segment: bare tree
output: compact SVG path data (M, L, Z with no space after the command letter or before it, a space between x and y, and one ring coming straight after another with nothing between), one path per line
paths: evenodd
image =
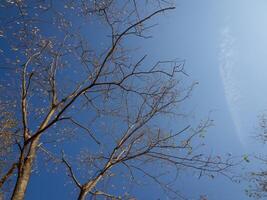
M4 192L2 188L3 184L8 180L10 176L12 176L16 168L16 165L15 160L13 154L12 147L15 143L16 133L16 126L17 126L15 117L13 113L12 112L12 108L5 104L11 104L11 102L7 102L0 100L0 178L1 176L0 183L0 200L3 192ZM5 184L8 185L8 183Z
M137 1L133 0L120 1L112 0L49 1L19 0L8 0L1 3L1 38L6 42L1 54L3 62L1 69L11 71L8 80L13 80L12 85L4 84L4 89L9 91L9 99L18 102L16 106L19 126L14 147L17 160L7 171L8 176L2 178L2 184L14 174L14 189L11 195L14 200L24 199L25 193L37 155L42 154L58 164L64 164L69 176L79 190L78 199L84 199L89 195L94 198L103 197L109 199L117 199L122 198L109 193L110 188L106 187L108 181L115 177L128 176L130 182L134 182L141 174L159 184L169 197L181 198L179 191L173 188L173 182L162 179L163 175L170 171L177 173L185 169L191 169L202 175L213 176L218 173L224 174L229 167L233 165L232 160L197 153L197 137L202 135L211 124L211 120L202 121L197 128L182 122L183 114L179 112L179 108L190 95L195 84L185 86L184 80L187 76L184 70L184 60L172 60L162 61L151 64L146 55L141 55L135 50L137 38L145 39L151 37L146 33L154 26L152 17L174 9L172 2L164 0ZM74 158L65 153L71 150L65 147L71 143L78 153ZM174 131L165 124L169 120L173 120L179 130ZM62 154L58 155L54 149L63 149ZM148 170L157 166L159 170L152 171ZM130 198L129 194L123 194L123 198ZM52 147L51 143L58 146Z
M249 175L245 179L249 182L249 186L246 190L246 194L250 197L254 198L255 199L265 199L267 196L267 177L266 164L267 162L266 155L254 155L253 158L254 158L253 163L257 163L257 167L258 169L251 172L249 172ZM264 113L260 115L259 114L258 120L259 124L258 124L256 137L255 139L261 143L265 144L267 140L267 121L266 114Z

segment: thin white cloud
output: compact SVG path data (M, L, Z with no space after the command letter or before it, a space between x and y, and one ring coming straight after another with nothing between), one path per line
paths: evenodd
M241 142L244 143L244 140L241 129L240 108L241 95L241 91L239 88L240 83L239 85L237 74L238 76L238 69L236 65L237 53L235 42L235 38L233 36L229 27L230 26L227 26L222 29L221 34L221 38L219 58L220 66L220 74L222 81L224 89L224 91L226 99L231 115L233 121L236 128L236 131L238 135Z
M220 53L219 57L220 65L220 74L223 81L224 88L226 97L228 103L236 105L238 102L240 98L240 92L237 88L236 80L235 75L235 60L236 56L235 43L234 37L231 35L230 28L228 27L224 27L226 28L222 29L221 36L222 38L220 46Z

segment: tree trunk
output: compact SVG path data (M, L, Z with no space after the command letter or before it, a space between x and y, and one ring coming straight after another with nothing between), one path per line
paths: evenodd
M77 200L85 200L86 196L89 191L87 191L83 189L81 189Z
M33 140L30 146L28 154L26 158L24 160L22 156L22 158L19 165L18 174L15 187L12 196L11 200L23 200L25 195L26 190L29 180L31 173L32 167L35 157L37 148L39 141L39 137L38 137L34 140Z
M92 191L96 186L97 183L101 180L103 176L105 171L110 167L110 163L109 161L108 166L109 167L105 168L104 172L100 173L95 179L90 181L87 183L82 187L81 187L78 199L76 200L85 200L86 196L89 192L93 192Z
M36 153L41 135L42 134L40 134L31 141L29 149L26 158L24 158L24 151L26 151L25 146L24 147L23 151L21 154L21 156L18 168L18 174L15 187L13 191L11 200L23 200L24 198L27 187L30 177L33 163L35 159ZM56 109L57 108L52 108L41 125L38 131L37 132L44 129L53 115Z

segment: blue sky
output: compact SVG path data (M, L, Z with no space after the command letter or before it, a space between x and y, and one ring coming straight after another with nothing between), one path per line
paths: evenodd
M267 1L238 0L214 1L209 0L199 1L178 1L176 10L159 19L159 26L153 29L153 38L142 43L147 51L152 52L153 57L165 59L175 58L186 59L186 72L190 75L190 79L199 83L185 109L191 110L196 120L206 116L210 113L216 125L209 130L205 141L207 145L207 152L223 154L229 152L236 155L253 154L253 153L262 154L264 150L263 145L258 143L254 137L257 132L258 115L263 114L267 106L267 96L265 92L267 62L266 57L267 53L266 48L267 36L266 15ZM204 191L210 199L249 199L243 194L247 183L235 184L221 177L215 180L193 180L186 175L181 184L185 191L199 193ZM236 170L241 173L245 171Z
M198 110L200 115L208 110L213 110L215 115L218 117L225 115L224 120L215 120L219 124L227 120L231 121L226 127L233 126L232 136L237 137L241 140L243 144L249 143L251 132L256 125L248 122L256 122L256 116L263 112L266 106L266 96L264 92L264 83L266 75L266 53L265 48L267 40L265 36L267 31L266 26L266 15L264 11L267 5L265 1L219 1L179 1L176 10L164 18L160 18L161 24L157 29L154 29L154 38L145 42L147 49L155 44L159 44L161 48L153 48L155 57L162 57L167 58L174 57L186 59L186 69L192 80L196 80L200 83L193 96L191 102Z
M140 52L148 53L150 62L159 60L180 59L186 59L185 70L189 76L189 81L195 81L199 82L190 99L183 105L182 110L190 114L190 122L195 123L209 115L214 121L215 126L211 127L203 141L206 145L203 151L208 154L223 155L230 153L237 156L241 156L245 154L262 153L263 146L253 139L257 125L257 116L267 110L267 95L265 91L267 80L267 52L266 48L267 44L267 2L263 0L238 0L234 1L230 0L219 1L207 0L200 1L196 0L179 0L175 10L159 17L155 17L152 21L159 24L148 33L153 36L151 39L128 42L130 47L134 45L140 46ZM197 175L193 175L187 170L177 181L177 186L183 193L193 199L201 194L205 194L209 200L242 200L249 199L245 194L246 183L237 184L230 181L225 177L217 177L212 180L208 178L197 179ZM65 184L68 179L65 175L65 171L59 170L50 174L44 171L39 174L33 174L26 197L27 200L40 199L71 199L75 194L71 192L72 188L70 183ZM167 199L156 187L149 185L137 189L139 199ZM238 169L236 173L244 173L247 171ZM167 124L174 127L180 127L176 124Z

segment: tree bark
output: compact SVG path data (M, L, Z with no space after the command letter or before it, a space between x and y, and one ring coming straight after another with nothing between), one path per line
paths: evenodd
M1 178L0 183L0 187L1 189L3 185L9 177L13 175L14 170L17 168L17 163L14 163L5 175ZM1 200L1 196L0 199Z
M12 194L11 200L23 200L24 198L27 187L31 174L33 163L35 159L36 153L41 135L42 134L35 135L37 136L32 138L34 139L31 141L29 149L27 153L23 152L28 150L26 146L25 145L21 153L20 160L18 166L18 173L15 187ZM39 130L43 130L47 125L49 121L53 115L56 109L57 108L52 108L43 122L40 127ZM24 155L27 155L25 159ZM31 138L27 139L30 140ZM28 141L23 141L26 142Z
M23 151L22 154L21 162L19 165L18 175L17 178L15 188L12 195L12 200L23 200L25 195L26 190L29 180L31 173L33 163L35 158L36 152L40 137L37 137L31 144L29 150L29 152L26 158L24 160L23 155Z
M85 200L86 196L87 195L89 191L84 190L86 189L81 189L77 200Z
M107 170L111 167L111 163L109 161L105 167L105 168L102 172L98 174L96 178L88 182L84 185L82 186L84 187L81 187L79 195L77 200L85 200L86 196L89 192L93 192L91 191L96 187L97 183L101 180Z

